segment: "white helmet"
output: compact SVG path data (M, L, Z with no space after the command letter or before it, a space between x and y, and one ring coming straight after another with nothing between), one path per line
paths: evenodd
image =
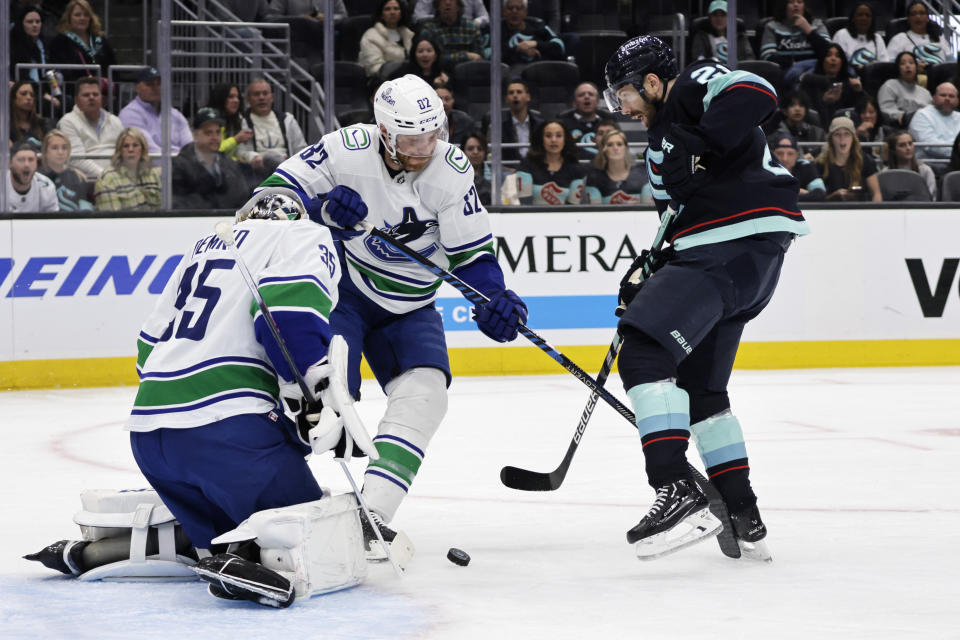
M386 128L386 136L381 132L388 153L395 162L398 152L406 156L423 158L432 156L437 139L447 140L448 134L447 121L442 101L434 89L418 76L409 74L400 78L384 82L377 91L374 103L374 113L377 124Z

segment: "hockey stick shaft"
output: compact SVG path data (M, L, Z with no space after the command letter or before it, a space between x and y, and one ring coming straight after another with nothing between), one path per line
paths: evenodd
M519 490L556 490L562 483L598 400L598 394L595 392L590 395L565 456L558 467L553 471L546 474L510 466L504 467L501 471L501 480L504 485ZM596 380L599 385L604 385L622 344L622 336L618 330L613 339ZM652 245L652 250L658 250L662 247L668 227L677 213L678 205L672 201L663 214L659 228ZM641 267L644 280L652 274L652 265L648 259ZM622 303L617 308L626 309Z
M422 255L401 241L383 232L363 219L357 224L371 235L385 242L419 264L423 266L435 275L455 288L469 301L477 305L482 305L490 302L488 298L455 275ZM519 324L519 332L537 347L546 353L564 368L596 393L622 416L633 424L635 420L633 412L614 396L597 383L591 376L543 338L524 324Z
M316 397L299 371L281 335L277 324L261 295L256 283L236 245L231 222L221 221L216 224L215 229L217 236L227 247L234 259L247 286L266 322L272 336L278 346L287 365L295 379L306 401L310 404L316 404ZM337 459L348 481L367 520L369 522L394 570L399 577L403 575L402 569L395 563L389 548L372 516L364 498L346 464L342 459Z

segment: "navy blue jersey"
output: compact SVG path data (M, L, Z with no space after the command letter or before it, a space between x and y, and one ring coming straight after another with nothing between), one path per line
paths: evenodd
M680 209L678 215L669 228L667 237L677 250L768 232L785 231L803 236L810 232L798 206L798 182L771 154L760 126L777 108L777 96L772 86L758 75L742 71L731 71L714 60L703 60L687 66L678 76L667 98L650 125L648 136L647 167L654 199L661 214L671 200L664 188L659 166L663 159L662 140L673 124L685 125L704 140L708 150L699 160L707 173L707 180Z

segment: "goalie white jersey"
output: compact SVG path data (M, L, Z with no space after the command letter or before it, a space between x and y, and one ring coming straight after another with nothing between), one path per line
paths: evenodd
M283 362L257 306L230 252L214 232L198 241L181 262L139 334L137 367L141 382L127 428L133 431L148 431L162 427L183 428L199 426L240 414L265 413L277 406L279 372L289 378L288 366ZM330 338L329 315L336 303L340 268L328 229L308 220L293 221L247 220L235 225L233 237L300 370L325 358Z
M368 208L368 221L385 233L395 237L443 267L452 270L470 263L485 253L494 254L488 216L474 187L472 167L461 149L439 140L430 163L421 171L390 174L383 161L378 127L374 125L356 125L327 134L316 144L285 161L261 187L288 187L310 198L329 191L336 185L348 186L360 194ZM422 267L375 237L365 234L342 242L350 279L365 295L392 313L404 313L431 303L442 281Z

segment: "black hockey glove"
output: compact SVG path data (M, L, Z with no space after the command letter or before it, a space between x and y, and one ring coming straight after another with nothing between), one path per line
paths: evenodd
M696 133L680 125L674 124L662 140L663 160L661 164L661 173L665 189L671 197L681 203L685 203L700 188L707 178L706 171L697 167L700 157L707 152L706 142Z
M672 255L672 249L658 250L645 250L633 261L620 283L618 305L615 311L616 317L621 317L630 303L639 292L652 274L666 263Z

